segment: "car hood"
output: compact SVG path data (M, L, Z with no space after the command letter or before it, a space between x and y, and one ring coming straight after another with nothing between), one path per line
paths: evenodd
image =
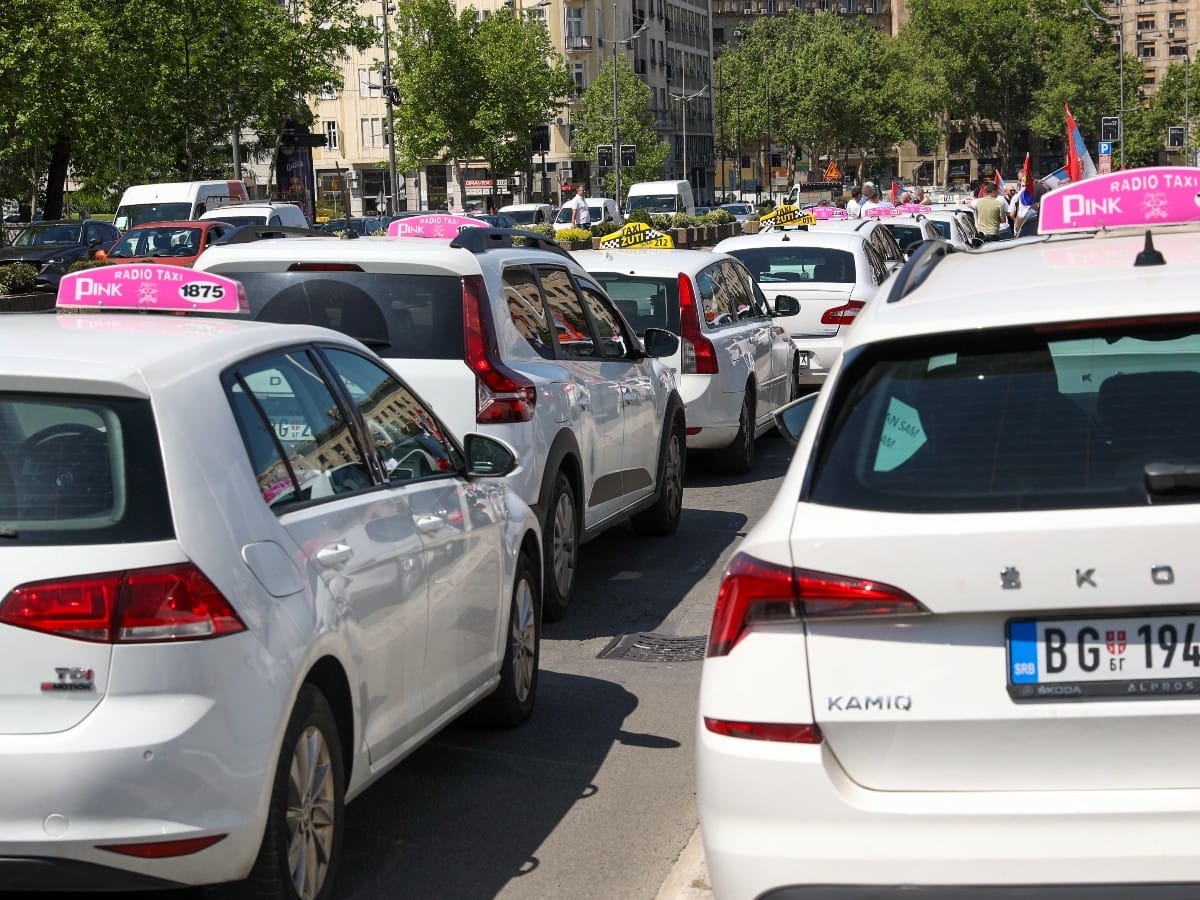
M83 248L76 245L57 245L55 246L31 247L8 247L0 249L0 262L19 261L36 261L40 262L63 255L79 254L83 252Z

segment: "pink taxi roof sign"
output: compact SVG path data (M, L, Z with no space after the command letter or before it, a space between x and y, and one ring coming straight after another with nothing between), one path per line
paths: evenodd
M928 205L908 203L910 204L901 204L894 207L894 215L928 213L932 208Z
M848 214L846 210L838 207L828 206L817 206L808 208L807 212L813 216L816 220L842 219L848 218Z
M1200 222L1200 168L1160 166L1119 171L1068 184L1050 191L1041 197L1038 230L1042 234L1087 231L1131 226L1146 227Z
M206 312L249 313L249 307L243 286L238 282L222 276L173 265L146 263L132 263L99 267L68 273L61 279L56 301L56 308L84 310L135 310L165 312Z
M895 208L891 206L880 206L867 209L861 214L865 218L879 218L890 217L899 214Z
M388 237L410 237L451 239L457 236L463 227L490 227L487 221L445 213L431 213L431 214L407 217L395 220L388 225Z

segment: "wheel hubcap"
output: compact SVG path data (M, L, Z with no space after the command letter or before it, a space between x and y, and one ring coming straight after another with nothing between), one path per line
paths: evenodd
M559 596L565 596L569 593L573 580L575 568L576 540L575 536L576 526L572 500L568 494L564 493L559 495L555 508L554 516L552 544L554 577Z
M528 698L531 690L536 663L536 610L533 591L527 578L522 578L517 587L514 602L510 639L512 648L513 672L516 696L523 702Z
M288 779L287 827L288 831L288 861L294 887L301 900L314 900L327 878L331 858L335 824L332 767L329 748L321 731L311 724L301 735L294 748Z
M664 469L664 482L663 489L667 497L667 506L673 516L681 509L682 501L682 491L680 465L681 457L680 442L678 436L673 434L668 443Z
M754 436L754 428L751 414L748 406L743 406L740 423L743 436L743 450L744 458L748 461L752 459Z

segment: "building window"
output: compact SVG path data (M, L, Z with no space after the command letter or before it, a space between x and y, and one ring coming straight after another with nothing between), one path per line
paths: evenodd
M580 7L566 9L566 37L581 37L583 34L583 9Z
M1140 31L1153 30L1156 26L1156 20L1153 14L1141 14L1137 16L1136 25L1136 29Z
M323 121L323 130L326 140L326 150L331 151L340 151L339 129L337 121Z
M1169 56L1174 57L1186 57L1188 48L1186 44L1178 44L1169 46Z
M572 75L576 88L576 93L582 93L585 87L585 67L583 63L574 63L572 67Z
M1138 56L1141 58L1154 58L1156 55L1156 45L1152 42L1138 42Z
M322 88L319 95L319 100L338 100L338 87L332 83L326 83Z
M947 137L947 152L952 154L964 152L966 148L967 136L966 132L951 132Z
M375 74L372 69L362 68L358 68L359 88L359 95L363 98L376 98L380 96L380 88L378 83L373 79Z
M360 120L362 148L385 147L386 143L384 133L384 121L380 118L364 118Z

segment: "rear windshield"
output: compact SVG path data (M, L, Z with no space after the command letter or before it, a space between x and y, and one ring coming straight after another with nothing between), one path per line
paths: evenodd
M823 504L884 511L964 512L1126 506L1200 499L1200 345L1200 320L1186 323L1098 326L1090 330L1046 331L1010 330L939 336L934 342L883 342L849 358L822 430L810 487L811 500ZM1191 475L1198 488L1168 487L1147 477L1151 464L1175 464Z
M802 282L809 281L816 282L853 284L856 279L855 258L850 252L817 246L801 246L781 244L777 246L766 246L732 250L728 252L744 263L759 284Z
M931 223L942 237L948 239L952 238L952 226L949 221L941 220L930 220Z
M677 277L663 277L641 276L618 273L592 272L591 276L599 282L636 332L643 336L647 328L663 328L678 334L680 330L680 315Z
M920 226L914 225L905 225L890 223L885 223L887 228L891 231L898 244L902 250L907 251L909 247L923 240L923 234Z
M331 328L358 339L386 358L462 359L464 355L462 312L462 279L453 276L345 271L241 272L222 270L221 274L240 281L245 287L253 318L269 322L310 324Z
M162 221L185 220L192 218L192 204L188 201L183 202L169 202L127 205L119 207L114 217L114 225L123 230L141 224Z
M20 544L89 544L155 541L174 537L155 423L149 402L132 399L34 394L0 393L0 539L5 546Z

